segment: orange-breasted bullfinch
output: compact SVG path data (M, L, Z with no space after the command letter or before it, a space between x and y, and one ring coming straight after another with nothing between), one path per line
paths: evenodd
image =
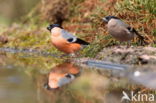
M89 43L85 41L78 38L65 30L58 24L52 24L48 26L47 29L51 32L51 36L52 44L59 50L65 53L70 54L74 53L78 51L83 47L85 46L83 45L88 45Z
M80 74L80 69L72 63L67 63L69 62L61 64L60 64L53 68L52 67L52 71L49 73L48 77L48 81L45 86L47 86L45 87L49 90L54 89L56 89L64 85L69 83L74 80L77 75L78 77L79 72Z
M135 35L139 37L141 39L139 40L144 40L144 37L139 34L135 29L131 27L127 24L117 17L113 16L107 16L103 18L103 20L106 24L107 22L107 27L109 34L111 34L113 37L121 42L125 42L130 41L134 38Z

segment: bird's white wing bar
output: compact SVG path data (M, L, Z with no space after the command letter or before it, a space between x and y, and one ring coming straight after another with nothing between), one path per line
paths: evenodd
M62 37L66 39L66 40L70 42L74 42L77 41L77 37L66 31L62 29L61 33Z

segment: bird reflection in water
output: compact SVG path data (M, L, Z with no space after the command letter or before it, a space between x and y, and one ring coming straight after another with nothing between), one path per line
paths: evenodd
M52 69L51 71L48 75L48 79L46 85L45 83L45 88L49 90L58 89L59 87L63 87L62 86L67 84L74 80L80 73L80 70L78 66L74 65L75 64L68 62L64 62L66 63L60 64L58 65L53 68Z

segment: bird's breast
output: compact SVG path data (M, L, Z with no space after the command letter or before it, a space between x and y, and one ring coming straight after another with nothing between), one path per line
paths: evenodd
M52 38L52 44L59 50L66 53L73 53L81 49L81 45L77 43L70 43L65 39L60 36L56 37L52 37L51 40Z
M121 26L112 26L108 27L108 32L115 38L120 41L128 41L133 39L134 37L134 33L129 32L127 29Z

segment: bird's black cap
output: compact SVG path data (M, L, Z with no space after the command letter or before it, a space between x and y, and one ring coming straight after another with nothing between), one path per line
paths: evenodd
M118 17L114 16L107 16L103 18L103 21L107 23L112 19L120 19Z
M46 28L50 31L55 27L57 27L62 28L60 24L51 24Z

